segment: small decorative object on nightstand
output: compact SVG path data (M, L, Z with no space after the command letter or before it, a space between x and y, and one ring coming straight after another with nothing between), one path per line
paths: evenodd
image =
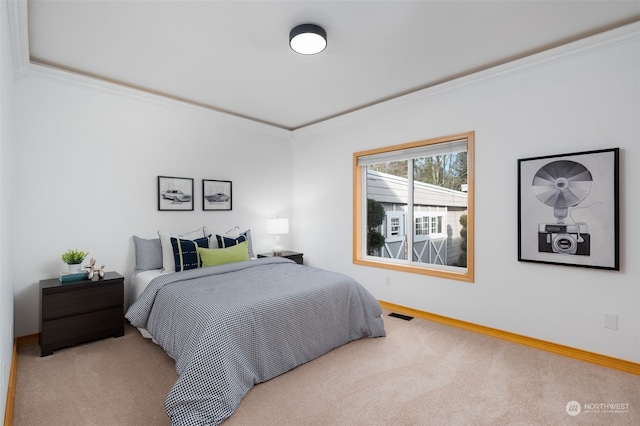
M282 254L276 255L272 253L262 253L257 255L258 258L275 257L284 257L292 260L299 264L303 265L303 253L290 251L284 251L280 253Z
M61 255L62 261L68 265L68 273L77 273L81 272L81 264L88 254L87 252L82 251L74 249L69 249Z
M91 257L89 265L83 268L88 269L88 277L87 277L90 281L95 276L93 275L97 273L100 279L104 278L105 273L104 270L105 265L104 264L98 269L96 268L95 263L95 259Z
M87 342L112 336L117 337L124 335L124 277L115 272L107 272L101 280L96 275L93 280L86 280L64 283L58 278L40 280L40 323L41 329L40 338L41 356L50 355L55 350L81 343Z

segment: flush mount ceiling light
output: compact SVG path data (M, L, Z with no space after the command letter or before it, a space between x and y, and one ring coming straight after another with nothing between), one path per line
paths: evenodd
M327 38L326 31L318 25L312 24L303 24L297 26L292 29L289 36L290 42L290 47L296 52L300 54L309 55L320 53L326 48L327 42Z

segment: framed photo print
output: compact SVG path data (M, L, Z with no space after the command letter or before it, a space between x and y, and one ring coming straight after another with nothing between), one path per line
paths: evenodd
M228 210L232 210L232 181L212 180L206 180L202 179L203 209L205 211Z
M608 149L551 156L518 159L518 261L525 261L615 270L619 269L619 148Z
M177 177L158 176L158 211L194 211L193 197L194 191L194 179Z

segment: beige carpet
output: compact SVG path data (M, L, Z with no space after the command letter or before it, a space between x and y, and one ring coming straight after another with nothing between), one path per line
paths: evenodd
M408 321L384 316L388 337L360 340L341 347L318 359L251 389L234 415L224 425L588 425L640 425L640 377L420 319ZM173 361L156 345L140 336L136 330L127 325L125 337L108 339L54 352L52 356L40 358L38 345L20 347L13 425L83 425L169 425L162 401L176 378ZM568 415L566 406L576 400L582 412L574 416Z

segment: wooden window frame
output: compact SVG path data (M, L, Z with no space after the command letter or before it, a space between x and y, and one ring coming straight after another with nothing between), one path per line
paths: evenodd
M360 265L420 274L469 282L474 282L474 173L474 159L475 137L474 131L435 138L357 152L353 154L353 227L353 263ZM367 208L363 197L364 185L364 167L358 165L358 159L361 157L415 148L430 145L446 143L463 140L467 139L467 267L449 267L445 268L435 267L431 264L412 262L399 262L389 259L366 255L366 225L363 221L363 208ZM412 233L415 232L415 224L412 219Z

